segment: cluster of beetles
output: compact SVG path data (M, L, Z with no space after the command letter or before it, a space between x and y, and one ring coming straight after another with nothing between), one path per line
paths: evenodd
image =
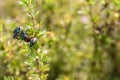
M28 43L29 41L29 46L31 47L37 42L37 38L33 38L31 37L25 32L21 26L19 26L14 29L14 33L13 38L17 39L21 39L26 42Z

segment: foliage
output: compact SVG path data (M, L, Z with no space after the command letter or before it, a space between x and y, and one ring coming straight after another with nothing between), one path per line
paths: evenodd
M7 80L11 79L16 80L70 80L120 80L120 53L119 55L120 49L119 43L120 41L120 36L119 38L120 30L120 1L118 0L18 0L20 1L12 0L7 0L2 3L0 10L1 11L0 18L1 16L0 25L0 80ZM33 38L37 38L38 40L36 44L31 47L29 42L26 42L22 39L13 39L14 29L18 26L22 26L27 35Z

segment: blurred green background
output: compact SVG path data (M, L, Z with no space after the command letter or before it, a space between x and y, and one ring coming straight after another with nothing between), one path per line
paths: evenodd
M37 0L36 5L36 9L40 11L39 15L36 19L38 23L42 22L42 27L43 27L49 31L49 37L52 39L46 45L46 39L41 40L40 44L41 43L48 46L45 51L50 58L51 59L49 63L48 63L50 66L50 70L47 72L49 76L48 75L48 80L120 80L120 24L120 0ZM30 53L29 52L26 46L21 42L19 42L13 39L13 31L15 27L21 25L21 26L28 25L30 22L29 18L28 18L20 5L18 5L17 0L0 0L0 80L4 80L3 79L4 76L8 76L14 79L15 80L27 80L28 72L29 74L30 70L27 70L25 63L28 57L26 56Z

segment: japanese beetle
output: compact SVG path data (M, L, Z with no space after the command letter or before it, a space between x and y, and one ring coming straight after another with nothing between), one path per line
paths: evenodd
M15 28L13 38L18 39L24 40L26 42L30 42L30 47L31 47L37 42L37 38L32 38L23 30L21 26L17 26L19 27Z
M22 30L20 34L22 40L24 40L26 42L30 42L30 40L31 38Z
M31 47L36 43L38 39L36 38L32 38L30 41L30 47Z
M22 29L21 25L20 27L19 25L16 29L15 27L13 38L18 39L21 31Z

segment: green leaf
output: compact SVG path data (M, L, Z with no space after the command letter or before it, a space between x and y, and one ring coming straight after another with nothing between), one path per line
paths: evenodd
M95 0L87 0L90 5L94 5L95 4Z
M18 4L24 6L24 7L28 6L28 3L25 1L18 1Z
M120 0L112 0L112 2L115 6L116 8L120 9Z
M4 76L4 80L10 80L8 77Z
M35 0L30 0L30 3L33 3L34 1Z
M39 11L37 11L34 16L37 16L39 13Z

